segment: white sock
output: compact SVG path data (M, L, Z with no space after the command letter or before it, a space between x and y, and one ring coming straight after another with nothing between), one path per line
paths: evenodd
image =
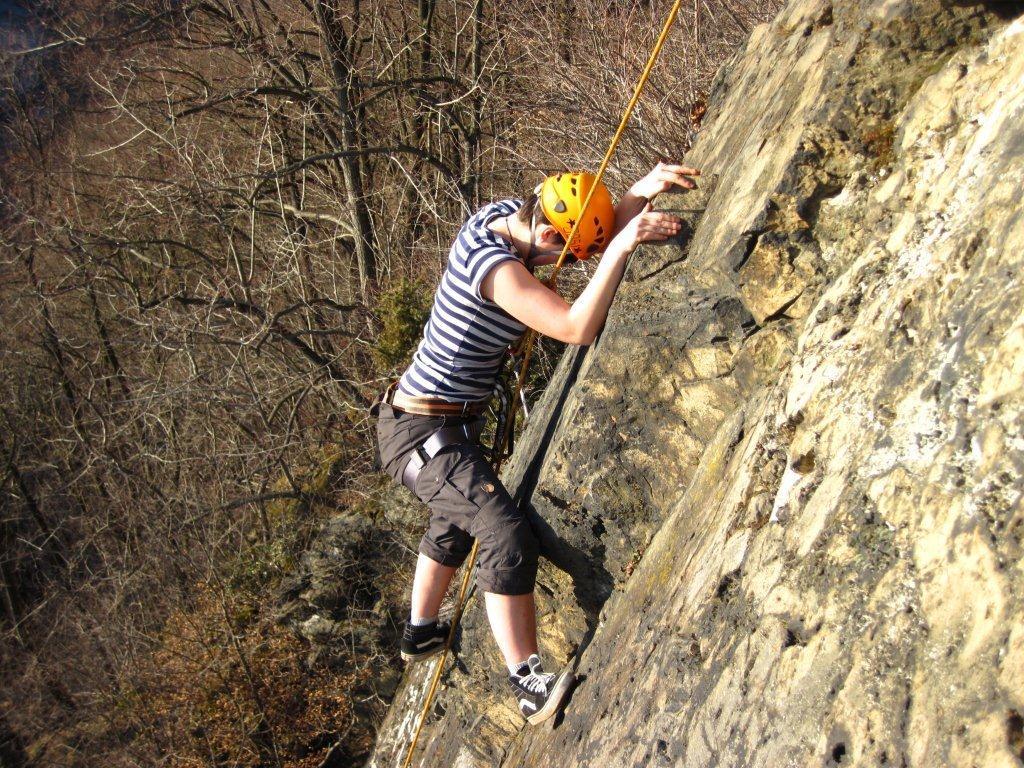
M427 626L437 622L437 616L431 617L423 617L411 616L410 622L412 626Z
M515 676L521 676L529 671L528 663L528 659L514 664L509 664L508 667L510 675ZM525 673L522 668L526 667Z

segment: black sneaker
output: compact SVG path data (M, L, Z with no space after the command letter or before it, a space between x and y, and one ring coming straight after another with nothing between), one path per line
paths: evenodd
M570 669L564 669L560 675L544 673L538 655L531 655L519 672L509 677L509 683L513 690L521 713L531 725L539 724L559 711L570 688L576 679Z
M401 657L407 661L418 661L431 657L440 652L443 648L450 630L450 622L434 622L428 625L416 626L406 622L401 643Z

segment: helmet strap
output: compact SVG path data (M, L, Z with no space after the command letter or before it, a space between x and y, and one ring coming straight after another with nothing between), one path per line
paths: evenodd
M537 207L540 203L539 198L531 214L529 247L525 265L529 268L536 251L535 240L535 230L537 218Z

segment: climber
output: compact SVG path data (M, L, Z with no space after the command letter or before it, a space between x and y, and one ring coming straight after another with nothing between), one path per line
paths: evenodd
M440 605L455 572L469 554L474 536L479 542L477 579L493 634L508 667L510 684L521 713L533 725L557 713L574 678L567 668L558 675L545 672L538 654L534 591L539 544L524 512L516 506L477 443L484 407L491 394L507 347L529 327L563 342L590 345L604 322L630 253L642 242L663 240L680 232L682 223L673 215L651 211L651 199L672 187L693 188L697 169L661 162L615 204L600 183L569 249L576 260L605 252L586 288L571 305L533 275L534 268L556 262L595 178L589 173L565 173L549 176L525 199L502 200L485 206L469 218L454 241L423 337L407 370L377 400L370 412L378 416L377 433L382 466L396 482L404 482L431 510L428 528L420 543L411 596L411 613L401 639L401 655L411 661L426 659L443 650L450 627L438 618Z

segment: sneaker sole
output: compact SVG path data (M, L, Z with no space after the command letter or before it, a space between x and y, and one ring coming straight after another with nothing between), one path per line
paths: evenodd
M575 676L570 670L566 670L556 681L551 694L544 707L534 714L527 717L528 724L536 725L550 718L560 710L566 695L575 681Z
M433 648L416 654L411 654L401 650L401 656L403 660L411 662L424 660L432 657L440 653L445 648L443 643Z

